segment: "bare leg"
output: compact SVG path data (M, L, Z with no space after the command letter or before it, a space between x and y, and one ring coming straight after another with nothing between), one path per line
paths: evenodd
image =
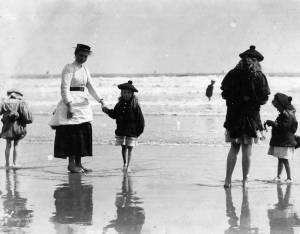
M126 165L126 161L127 151L127 147L122 145L122 154L123 164L124 168Z
M127 168L129 168L130 160L131 162L132 151L133 147L131 146L127 146L128 152L127 164Z
M248 177L250 168L251 160L252 148L252 144L242 144L242 160L243 178L243 186L246 186L248 181Z
M75 159L75 164L76 166L81 167L82 166L81 161L81 157L79 156L75 156L75 157L74 161Z
M74 167L75 165L75 157L74 156L70 156L68 157L69 165L68 166Z
M17 165L16 164L18 153L18 148L19 140L15 140L14 142L13 155L13 165Z
M277 177L280 178L281 176L281 175L283 168L283 163L282 159L278 158L278 162L277 173Z
M79 170L82 169L84 173L85 172L92 172L92 169L89 169L83 166L82 163L82 157L80 156L75 156L75 164L77 168L78 166Z
M6 162L5 166L8 167L9 167L9 160L11 145L11 140L8 140L7 138L6 143L5 154L5 158Z
M68 158L69 162L68 166L68 170L73 173L79 173L83 171L82 169L76 166L75 157L76 156L69 156Z
M224 187L230 187L231 185L231 179L232 175L236 162L237 158L237 154L239 153L240 148L240 144L232 143L231 142L231 147L228 154L227 158L227 162L226 175Z
M288 159L283 159L283 164L284 164L287 175L287 179L291 180L291 172L289 163Z

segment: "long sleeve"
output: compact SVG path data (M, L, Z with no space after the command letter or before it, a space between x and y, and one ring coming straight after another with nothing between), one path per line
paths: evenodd
M29 109L26 103L25 102L21 102L23 103L20 103L19 108L19 113L20 117L19 117L22 123L27 124L29 124L33 122L33 118L32 113Z
M117 103L114 108L115 109L107 109L105 112L110 118L115 119L116 119L118 115L117 116L118 110L117 111L119 104Z
M293 114L286 112L281 114L280 114L276 121L277 123L277 124L276 128L280 131L292 131L294 133L296 132L298 125L298 123L296 119Z
M3 113L3 102L1 102L0 105L0 115L4 114Z
M221 94L223 99L227 100L231 98L232 92L231 94L232 90L232 80L234 79L235 75L235 74L234 70L232 70L228 72L224 78L221 84L221 90L222 90Z
M89 92L94 99L98 102L100 102L101 98L98 95L94 87L95 87L92 80L91 76L87 68L85 67L83 68L85 69L87 76L87 81L86 86Z
M144 131L145 123L144 119L143 114L139 105L137 107L137 133L139 137L143 132Z
M259 102L262 106L264 104L268 101L268 97L270 94L270 90L267 79L263 73L262 72L258 73L259 78L259 82L257 86L258 92L257 91Z
M72 102L72 97L70 91L70 89L72 78L74 71L73 72L70 65L66 65L63 70L62 72L61 79L61 96L64 103L66 104L70 102Z

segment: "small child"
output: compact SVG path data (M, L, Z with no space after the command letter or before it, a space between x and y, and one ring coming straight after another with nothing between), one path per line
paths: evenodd
M2 130L0 136L1 138L6 139L5 158L6 162L5 167L8 169L10 166L9 160L12 141L14 145L13 152L13 168L16 168L17 166L16 162L18 153L18 146L20 139L24 138L27 132L26 129L26 125L32 123L33 120L32 115L26 103L23 98L23 94L19 91L15 89L7 90L7 98L0 106L0 115L3 115L2 119L3 125Z
M279 114L275 121L268 120L263 124L272 127L272 134L269 147L268 154L278 158L277 177L273 180L280 183L281 179L281 174L284 166L287 174L287 178L286 183L292 183L290 164L289 166L289 159L291 159L294 153L295 147L297 143L295 139L295 133L297 129L298 125L295 115L296 110L291 103L292 97L286 95L282 93L276 93L272 101L273 106L279 111Z
M136 96L135 97L134 92L139 92L133 85L131 80L127 81L129 82L118 85L118 87L121 91L121 95L118 102L113 109L109 109L103 105L102 109L104 113L108 114L109 117L116 119L116 123L117 127L115 131L116 145L121 145L122 149L123 165L123 170L126 172L130 172L129 166L133 147L137 144L137 138L143 133L144 127L144 118Z

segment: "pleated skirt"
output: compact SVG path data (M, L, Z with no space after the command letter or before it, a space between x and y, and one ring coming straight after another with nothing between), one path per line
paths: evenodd
M85 122L85 123L70 125L63 125L56 127L54 147L54 158L66 158L70 156L81 157L92 156L92 127L90 122Z

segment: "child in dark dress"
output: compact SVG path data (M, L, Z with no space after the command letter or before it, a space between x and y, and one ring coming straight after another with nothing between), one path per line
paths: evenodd
M281 181L281 174L284 166L287 174L287 178L286 183L292 183L290 164L289 166L289 161L293 156L295 148L297 143L295 139L295 133L297 129L298 123L295 116L295 108L291 105L292 98L282 93L276 93L272 102L273 106L278 110L279 114L275 121L267 120L264 125L272 127L272 134L269 147L268 154L278 158L277 176L274 180L277 182Z
M133 86L132 81L127 81L129 82L118 85L118 87L121 91L121 95L119 98L119 102L115 105L114 109L108 109L106 106L102 107L103 112L107 114L110 118L116 119L117 128L115 131L116 145L121 145L122 149L123 167L123 171L130 172L129 166L131 158L132 152L133 147L137 144L137 138L143 133L144 129L144 119L143 114L139 105L137 97L133 93L139 91Z

